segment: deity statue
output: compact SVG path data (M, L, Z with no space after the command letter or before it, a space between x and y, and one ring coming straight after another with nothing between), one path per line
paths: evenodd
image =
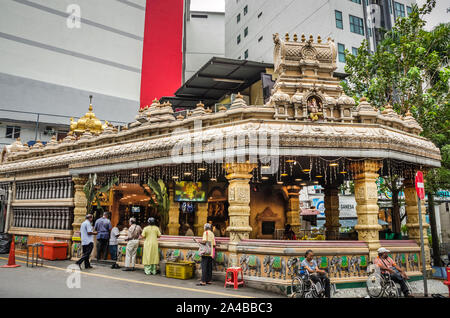
M320 99L314 96L313 96L308 99L307 104L308 111L310 115L311 120L315 121L319 119L319 117L323 117L322 106Z

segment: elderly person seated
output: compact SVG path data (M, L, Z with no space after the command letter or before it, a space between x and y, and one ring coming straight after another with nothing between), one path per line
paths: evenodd
M324 287L325 291L325 296L330 299L330 281L325 271L319 269L317 263L314 259L314 254L312 250L307 250L305 254L305 259L302 261L301 266L306 270L307 270L310 275L311 280L316 284L319 280Z
M387 256L390 251L382 247L378 249L378 257L374 260L375 265L380 269L382 275L390 275L392 280L397 283L400 284L401 290L405 297L413 297L409 294L409 290L404 280L409 278L401 267L398 266L391 257Z

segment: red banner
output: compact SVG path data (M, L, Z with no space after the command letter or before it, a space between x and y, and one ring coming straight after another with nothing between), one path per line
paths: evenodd
M151 104L154 98L160 98L163 96L173 96L174 92L179 88L182 82L182 59L183 30L184 0L147 0L146 5L146 12L144 36L141 81L141 99L140 97L141 108Z

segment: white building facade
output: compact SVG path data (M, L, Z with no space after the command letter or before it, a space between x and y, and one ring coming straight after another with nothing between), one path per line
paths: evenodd
M146 0L1 0L0 8L0 146L11 144L19 136L23 143L39 140L45 142L55 135L60 139L64 138L69 129L70 117L81 117L88 111L89 96L93 94L93 107L97 117L119 126L132 121L140 104L141 75L146 11ZM224 56L224 12L201 11L196 0L184 0L186 8L183 51L183 73L186 80L213 56ZM197 11L190 11L191 5Z
M380 26L389 30L394 23L396 17L406 16L416 0L303 0L299 1L285 0L227 0L225 10L225 51L228 58L246 59L263 62L272 62L273 54L273 44L272 35L278 33L283 36L286 32L292 36L295 32L299 37L303 32L308 38L311 33L315 38L318 34L325 40L330 36L338 46L338 66L337 73L343 73L345 64L344 49L354 53L364 39L368 39L372 46L376 44L377 30Z

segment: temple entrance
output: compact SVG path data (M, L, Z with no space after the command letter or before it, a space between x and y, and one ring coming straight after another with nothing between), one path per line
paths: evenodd
M208 197L208 214L207 221L213 224L216 228L215 233L216 236L226 236L226 229L229 224L228 207L228 203L226 195L220 187L216 187L210 191L210 195Z

